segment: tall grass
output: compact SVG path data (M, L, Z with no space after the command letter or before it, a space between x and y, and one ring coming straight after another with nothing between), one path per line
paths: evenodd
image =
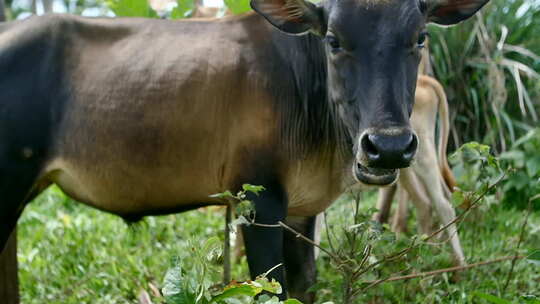
M430 28L432 62L436 76L443 84L448 94L451 111L451 119L452 133L450 146L455 148L465 142L476 140L490 145L498 152L504 152L519 137L538 124L540 107L540 55L540 3L527 0L491 0L491 3L474 18L459 26L445 29L434 27Z

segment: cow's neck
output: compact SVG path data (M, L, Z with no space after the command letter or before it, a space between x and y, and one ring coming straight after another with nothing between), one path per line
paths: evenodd
M317 37L311 34L300 36L289 36L275 31L273 38L274 43L279 59L277 63L285 66L283 71L289 75L280 79L290 81L289 85L280 86L277 90L287 88L292 99L278 98L283 115L281 132L284 145L292 156L304 156L311 153L340 153L344 157L348 157L350 153L350 140L348 140L335 106L328 101L326 58L322 41Z

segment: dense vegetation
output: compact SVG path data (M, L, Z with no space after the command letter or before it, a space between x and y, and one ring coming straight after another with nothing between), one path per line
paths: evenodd
M504 179L484 196L480 204L469 211L459 226L460 236L469 264L503 256L526 255L530 258L516 262L507 261L456 273L380 284L369 288L369 282L394 275L422 272L451 266L450 249L437 241L425 242L415 234L415 218L409 220L409 233L396 238L384 227L378 227L368 221L376 199L375 192L362 192L360 204L356 204L356 194L346 194L327 213L328 227L321 242L324 248L347 248L363 248L368 243L374 250L366 259L375 263L384 253L395 252L411 247L401 259L382 264L364 273L352 286L362 291L354 303L540 303L540 267L537 256L540 245L540 199L532 200L540 191L540 132L538 119L540 114L540 2L527 0L494 0L478 17L454 28L430 27L433 73L444 85L449 97L452 130L451 149L455 150L465 142L476 141L487 144L500 159L500 163L487 154L487 147L471 144L452 160L461 190L454 197L455 205L465 206L469 196L481 192L504 173ZM221 263L218 245L224 240L224 209L208 208L177 215L147 218L141 223L128 225L120 219L73 202L53 186L26 209L19 225L20 248L19 252L21 288L24 303L136 303L141 290L147 291L155 303L165 303L166 298L158 295L175 274L182 273L180 281L191 282L193 290L212 290L212 285L221 281ZM193 1L181 1L162 11L155 11L143 0L65 0L63 6L67 12L82 14L183 18L189 17L194 7ZM322 252L318 261L320 283L315 287L320 303L328 300L340 304L346 292L347 276L328 253ZM22 17L33 9L22 1L8 1L10 18ZM245 257L233 264L233 278L241 282L248 278ZM227 7L236 14L249 10L246 0L225 0ZM183 303L172 298L168 298L168 304ZM205 263L203 276L199 265L203 259ZM351 232L364 237L351 238Z

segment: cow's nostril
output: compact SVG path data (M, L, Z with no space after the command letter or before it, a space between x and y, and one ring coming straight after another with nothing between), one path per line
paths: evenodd
M370 160L375 160L379 158L380 154L377 148L370 137L373 135L366 135L368 134L364 135L361 142L362 148L362 149L366 154Z
M417 149L418 144L418 140L416 135L413 133L411 136L410 141L407 147L404 151L403 154L403 158L407 161L411 161L414 156Z

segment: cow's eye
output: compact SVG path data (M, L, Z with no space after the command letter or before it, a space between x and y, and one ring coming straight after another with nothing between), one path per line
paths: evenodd
M418 38L417 45L418 48L424 48L426 40L429 35L429 33L424 31L420 33Z
M338 39L335 36L331 35L327 35L325 39L328 44L330 47L332 52L335 53L341 51L341 46Z

